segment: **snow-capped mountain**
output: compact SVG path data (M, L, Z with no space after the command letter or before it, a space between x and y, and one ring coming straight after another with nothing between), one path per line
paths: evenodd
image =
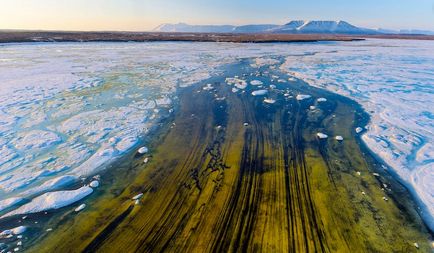
M194 32L201 33L205 32L216 33L326 33L349 34L357 34L380 33L374 30L356 27L344 21L307 21L295 20L297 21L292 21L284 25L262 24L256 24L239 26L225 25L191 25L183 23L173 24L164 24L157 27L152 31L165 32Z
M344 21L303 21L297 20L299 21L292 21L282 26L272 29L272 33L321 33L344 34L374 34L379 32L374 30L363 28L357 27L348 23Z
M380 29L369 29L355 26L345 21L311 21L295 20L283 25L265 24L254 24L238 26L228 25L191 25L183 23L173 24L163 24L155 28L153 31L160 32L178 32L201 33L269 33L292 34L350 34L354 35L379 34L417 34L434 35L434 31L412 30L393 30L378 28Z

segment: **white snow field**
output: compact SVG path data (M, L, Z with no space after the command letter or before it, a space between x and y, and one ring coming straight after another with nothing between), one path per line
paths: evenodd
M373 118L362 138L369 148L388 164L399 177L419 198L425 219L430 227L434 227L434 42L399 40L370 40L356 42L252 44L164 42L152 43L32 43L0 45L0 212L38 210L27 206L46 196L55 197L60 194L45 194L59 191L95 174L127 152L139 148L142 140L160 119L172 111L177 86L184 87L205 79L220 72L222 66L246 58L252 58L251 66L257 68L267 68L271 71L279 69L288 75L279 77L294 82L294 76L311 84L351 98L360 103ZM262 85L262 81L246 82L241 78L236 80L237 90L250 85Z

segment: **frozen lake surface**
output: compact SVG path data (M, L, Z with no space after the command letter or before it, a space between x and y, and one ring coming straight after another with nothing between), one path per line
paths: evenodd
M136 148L151 129L163 118L171 113L176 99L176 86L187 86L216 74L227 64L245 58L253 58L256 67L265 66L282 70L287 76L282 78L299 78L311 84L351 98L359 102L372 117L372 122L367 126L362 138L369 148L388 164L393 170L417 195L424 205L425 218L433 229L434 199L434 43L427 41L369 40L358 42L284 44L184 43L76 43L12 44L0 46L0 215L30 210L46 197L60 196L46 192L64 191L65 187L81 184L78 189L91 181L93 176L124 154ZM70 193L71 200L77 201L77 194ZM46 209L55 208L45 205Z

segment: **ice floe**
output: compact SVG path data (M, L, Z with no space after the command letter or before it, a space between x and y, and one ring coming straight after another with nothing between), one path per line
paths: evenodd
M321 139L325 139L328 138L328 135L327 135L323 133L319 132L318 134L317 132L317 137Z
M307 99L311 97L310 95L299 94L296 96L296 100L300 100L299 101Z
M265 100L264 98L264 103L271 104L277 103L276 102L276 100L268 98L266 98Z
M251 93L253 96L263 96L267 94L268 94L268 90L261 89L263 90L256 90Z
M254 86L264 85L263 84L263 82L259 80L254 80L250 81L250 84Z
M75 212L79 212L85 209L86 205L87 204L82 203L84 204L79 205L78 207L74 209Z
M99 187L100 183L98 182L100 181L94 180L89 184L90 187L95 188Z
M144 194L142 193L140 193L131 198L134 200L137 200L143 197Z
M84 186L75 190L50 192L45 193L35 198L29 203L22 206L4 215L0 218L11 217L9 216L36 213L54 209L58 209L72 204L84 198L89 195L93 192L92 188L88 186Z
M143 154L148 153L149 149L146 147L140 147L137 152L140 154Z

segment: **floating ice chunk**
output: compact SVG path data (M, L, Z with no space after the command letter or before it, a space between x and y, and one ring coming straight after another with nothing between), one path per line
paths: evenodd
M325 98L319 98L318 97L317 102L325 102L328 100Z
M268 99L264 99L264 103L270 104L274 104L276 101L277 100L266 98Z
M12 207L21 203L24 201L25 201L25 199L20 197L13 197L11 198L10 198L3 200L0 201L0 212L2 212L2 211Z
M203 90L207 91L212 90L215 88L211 85L213 84L206 84L205 88L204 86L203 89Z
M137 200L143 197L144 194L142 193L140 193L136 195L131 199L133 200Z
M237 78L239 77L236 77L232 78L226 78L225 80L228 85L234 85L236 88L241 89L245 89L247 86L247 82L245 80L241 79Z
M65 191L49 192L35 198L29 203L22 206L15 210L4 215L0 218L4 218L16 215L35 213L54 209L58 209L67 206L76 202L84 198L89 195L93 192L92 188L88 186L84 186L75 190Z
M311 110L315 110L317 108L314 106L310 106L309 109Z
M339 136L337 136L334 138L338 141L343 141L343 137L338 135Z
M254 90L251 94L254 96L263 96L267 94L269 92L266 90L256 90L255 92Z
M83 210L86 206L86 204L82 203L84 204L79 205L78 207L74 209L75 212L79 212Z
M308 95L300 94L296 96L296 99L300 101L306 99L310 98L312 96Z
M27 229L27 227L25 226L21 226L11 229L12 233L15 235L19 235L24 233Z
M149 152L149 149L147 147L143 146L144 147L139 148L137 152L140 154L144 154Z
M19 235L23 233L27 230L27 227L23 226L19 226L12 229L8 229L1 232L0 233L0 239L3 238L10 238L14 236L12 235Z
M99 187L100 184L99 181L95 180L93 181L89 184L90 187L95 188Z
M362 132L363 130L363 128L359 127L358 126L355 130L357 134Z
M251 85L256 86L263 85L263 82L259 80L252 80L250 83Z
M317 137L321 139L325 139L328 138L328 135L327 135L323 133L319 133L321 132L317 133Z

